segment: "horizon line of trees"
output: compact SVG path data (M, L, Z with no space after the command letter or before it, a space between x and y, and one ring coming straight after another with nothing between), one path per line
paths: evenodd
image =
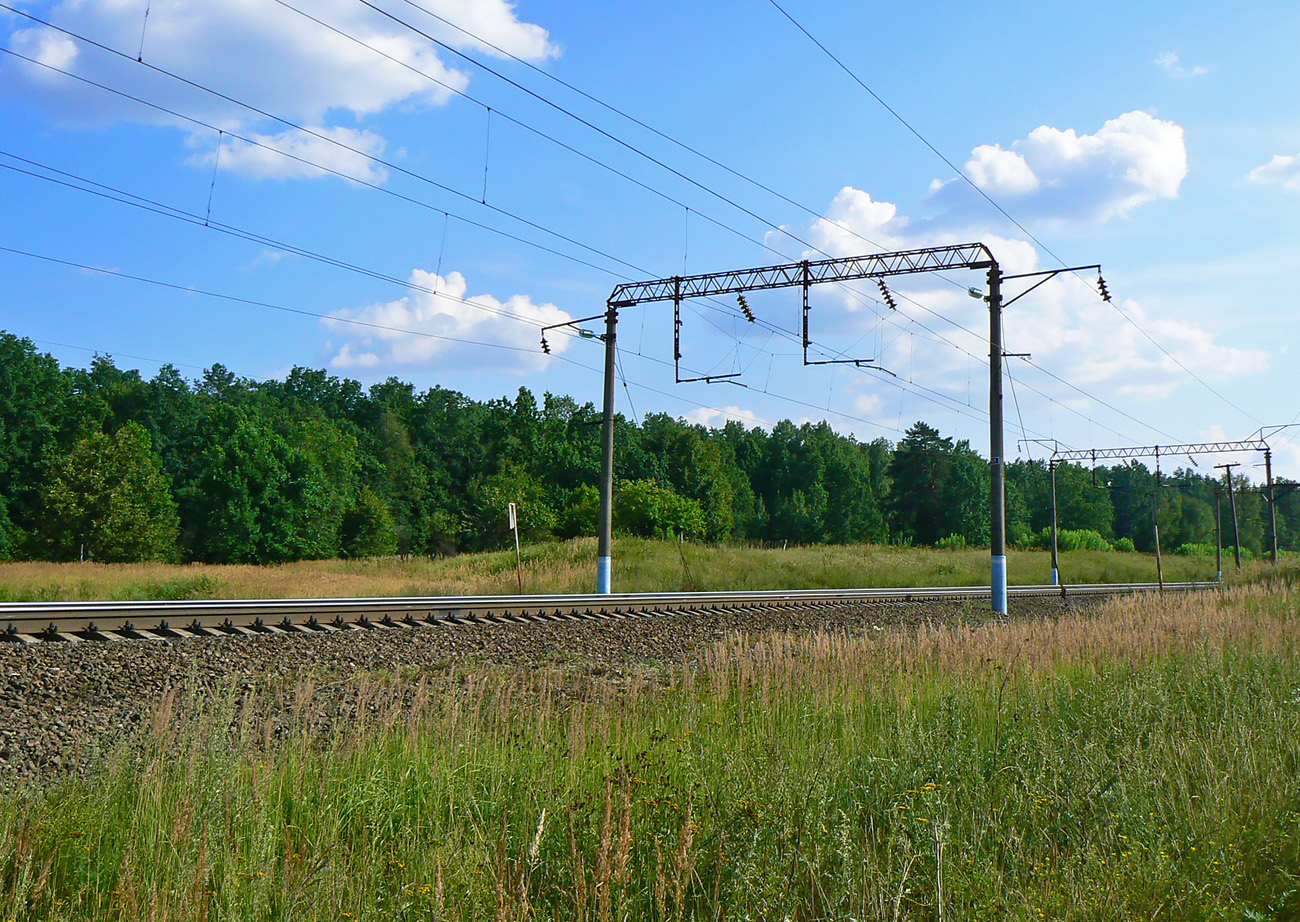
M593 404L521 388L515 397L480 402L436 385L422 392L394 377L363 390L359 382L296 366L282 381L253 382L216 365L191 382L167 364L150 380L99 355L88 368L64 368L28 340L0 331L0 559L270 563L317 558L453 553L506 546L506 504L517 503L521 535L529 541L595 534L598 505L600 413ZM720 541L988 545L988 462L965 441L954 441L919 421L895 444L840 435L827 424L780 422L767 431L733 422L714 430L659 413L637 422L617 417L615 530L622 534ZM1093 470L1069 463L1056 468L1059 527L1094 534L1104 543L1151 552L1153 473L1138 462ZM1163 549L1214 545L1216 481L1188 468L1163 476L1157 502ZM1051 515L1049 473L1043 461L1017 461L1007 466L1008 539L1013 546L1042 546ZM1240 546L1257 555L1267 552L1267 506L1260 492L1237 475ZM1300 493L1282 480L1276 501L1279 545L1300 550ZM1235 543L1225 501L1223 545Z

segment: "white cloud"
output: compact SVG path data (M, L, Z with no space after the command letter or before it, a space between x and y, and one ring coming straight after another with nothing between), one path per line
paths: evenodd
M339 117L359 120L397 106L438 106L468 86L469 74L443 63L436 45L353 0L318 0L309 7L311 15L345 34L331 31L282 6L259 0L152 0L146 25L143 3L124 0L59 0L42 18L153 65L294 122L340 132ZM273 123L245 109L136 65L80 45L56 31L11 18L10 46L33 58L114 87L223 128L244 133L267 130ZM3 70L6 93L22 94L44 107L52 118L74 127L129 122L172 124L169 118L47 71L17 61ZM425 0L431 9L524 59L540 62L559 53L543 27L520 21L510 0ZM268 154L247 152L231 161L254 176L305 176L300 168L269 169ZM477 47L480 43L430 19L415 24L455 47ZM409 7L387 0L396 16L407 20L414 15ZM200 130L199 147L215 143ZM346 36L381 50L390 60ZM319 152L311 140L302 143Z
M686 413L683 418L690 424L701 425L710 428L720 428L730 421L738 421L748 428L758 427L770 428L771 424L751 410L734 405L730 405L723 408L699 407Z
M1300 156L1276 155L1268 163L1255 168L1247 176L1248 181L1263 185L1280 185L1285 191L1300 192Z
M972 242L968 234L939 229L937 221L915 226L906 216L899 216L896 203L872 200L870 193L851 186L844 186L827 207L825 216L817 219L809 227L797 229L798 235L813 246L802 253L801 259L851 256L879 249L895 250ZM1032 271L1037 266L1037 252L1031 243L984 232L979 239L987 245L1008 272ZM774 248L788 245L791 238L787 229L767 233L767 244Z
M1006 311L1004 322L1007 352L1031 354L1032 361L1108 402L1163 397L1192 382L1184 367L1206 380L1218 381L1266 371L1270 358L1268 350L1225 345L1213 331L1187 316L1153 316L1133 299L1112 305L1101 301L1092 279L1063 276L1047 283ZM899 307L893 312L878 304L873 285L859 285L856 297L829 289L815 293L811 338L832 350L854 348L854 354L874 355L887 371L978 406L987 353L988 306L962 290L968 285L985 291L984 278L973 275L948 286L931 276L895 277L888 282ZM1041 127L1009 151L991 147L977 148L971 178L1001 194L1016 190L1031 198L1053 185L1061 196L1072 183L1077 202L1099 214L1117 214L1153 197L1175 195L1187 168L1181 128L1138 112L1108 122L1095 136ZM1008 275L1040 269L1038 250L1030 241L989 233L987 216L960 208L918 221L901 214L894 203L874 200L868 192L846 185L829 204L823 217L802 228L771 233L768 244L789 243L794 233L812 244L801 258L854 255L874 251L868 240L890 250L983 241ZM857 412L874 418L891 404L881 388L853 379ZM1031 371L1024 372L1060 404L1085 408L1090 400ZM1175 361L1150 343L1143 329L1175 357ZM1008 298L1022 289L1003 289Z
M450 353L464 350L466 361L525 370L544 369L551 359L540 348L540 326L566 322L573 317L552 303L537 304L527 295L517 294L504 301L487 294L468 296L468 283L461 272L452 272L445 277L418 268L410 274L411 293L398 300L335 312L325 323L333 332L356 338L340 347L329 363L336 368L372 368L382 365L416 365L445 362ZM573 338L556 332L547 337L553 354L563 354ZM470 340L474 344L466 346L456 340ZM359 326L349 320L372 326ZM484 345L499 347L485 350Z
M1108 121L1094 134L1080 134L1074 130L1041 126L1006 149L994 144L975 147L964 171L978 188L1014 209L1016 215L1066 221L1102 221L1122 215L1143 204L1161 198L1176 198L1188 168L1183 127L1141 111L1131 111ZM962 179L932 184L932 196L954 215L969 212L973 204L987 209L987 203L976 202Z
M974 149L971 160L966 164L966 171L974 183L981 188L999 190L1016 194L1031 192L1041 186L1041 181L1028 164L1024 155L1016 151L1005 150L998 146L983 145Z
M879 393L865 393L856 395L853 402L853 408L855 412L873 418L877 418L888 409L885 399Z
M1198 65L1188 68L1182 65L1176 52L1169 51L1161 54L1153 62L1171 76L1179 79L1200 76L1208 73L1208 68Z
M387 143L382 137L368 130L356 130L344 127L313 127L314 135L290 130L276 135L249 134L249 142L231 138L220 139L217 146L197 159L210 166L215 159L220 170L236 172L258 179L280 178L285 179L324 177L335 174L379 185L387 179L388 171L374 160L383 155Z
M38 61L48 67L67 70L73 67L78 56L78 47L72 39L56 31L48 29L15 31L11 39L12 50ZM37 75L47 80L55 79L57 75L53 75L46 71L37 71Z
M897 207L894 203L874 201L869 193L846 185L832 200L824 217L818 219L812 226L813 242L821 249L829 253L846 255L862 253L865 238L886 249L898 249L908 221L897 216Z

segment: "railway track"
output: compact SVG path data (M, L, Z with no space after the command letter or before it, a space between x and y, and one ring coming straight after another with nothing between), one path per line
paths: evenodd
M935 600L982 600L988 598L988 587L930 587L877 589L529 596L355 598L333 599L86 602L25 602L0 604L0 640L31 643L117 640L268 633L332 632L354 630L391 630L437 624L534 623L595 619L638 618L753 610L812 610L871 602L921 602ZM1155 583L1011 586L1010 599L1040 596L1081 597L1158 591ZM1219 588L1215 582L1164 583L1163 591L1182 592Z

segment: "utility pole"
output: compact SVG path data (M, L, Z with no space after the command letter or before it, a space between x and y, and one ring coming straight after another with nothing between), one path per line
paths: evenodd
M1221 506L1222 491L1216 485L1215 494L1216 530L1216 580L1222 582L1222 529Z
M1051 516L1050 522L1051 532L1051 573L1053 586L1060 586L1058 527L1058 511L1056 481L1056 470L1058 463L1054 456L1060 449L1059 443L1053 439L1025 439L1017 443L1018 447L1026 446L1032 443L1049 446L1053 449L1053 456L1048 458L1048 467L1050 486Z
M1220 465L1215 465L1216 469L1221 468L1225 470L1225 479L1227 483L1227 489L1233 526L1234 547L1236 568L1241 570L1241 549L1239 539L1238 522L1233 487L1231 477L1231 469L1240 465L1240 463L1227 463Z
M615 407L616 333L618 314L617 307L609 304L605 315L606 331L603 337L605 349L603 407L602 426L602 460L599 499L597 594L607 594L611 593L612 569L612 509Z
M1278 562L1278 545L1275 506L1275 494L1271 469L1271 449L1266 449L1264 453L1266 474L1267 492L1269 512L1271 563L1275 566Z
M1152 511L1156 561L1159 590L1163 592L1163 578L1161 548L1158 514L1158 500L1161 475L1159 465L1159 450L1157 446L1155 458L1155 475L1154 488L1152 492Z
M1001 274L999 267L995 261L988 269L990 332L990 470L991 608L1001 614L1007 614L1007 567L1005 543L1005 484L1002 364L1003 360Z
M1051 556L1052 586L1060 586L1058 547L1058 516L1056 478L1056 463L1053 459L1049 464L1051 491Z

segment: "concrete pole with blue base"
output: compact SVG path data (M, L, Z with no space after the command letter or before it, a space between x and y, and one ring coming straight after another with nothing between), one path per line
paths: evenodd
M1052 586L1059 586L1058 525L1056 478L1056 461L1049 461L1051 492L1052 517L1051 522L1051 556Z
M617 309L611 305L606 311L605 356L602 431L602 463L599 490L598 553L597 594L610 594L612 581L612 505L614 438L614 419Z
M988 270L990 329L990 479L991 605L994 612L1007 614L1007 566L1005 540L1005 483L1002 368L1003 361L1001 275L999 266L995 262Z

